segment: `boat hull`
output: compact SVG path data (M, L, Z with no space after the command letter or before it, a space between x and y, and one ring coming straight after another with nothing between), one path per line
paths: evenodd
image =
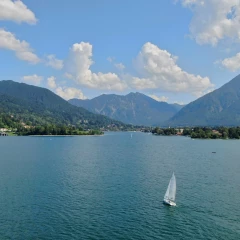
M176 206L176 203L170 200L165 200L164 198L163 202L165 205L172 206Z

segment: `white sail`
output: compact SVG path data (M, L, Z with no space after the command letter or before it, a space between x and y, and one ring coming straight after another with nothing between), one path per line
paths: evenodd
M166 192L164 198L166 200L170 200L174 202L175 201L176 191L176 179L174 173L173 174L171 178Z

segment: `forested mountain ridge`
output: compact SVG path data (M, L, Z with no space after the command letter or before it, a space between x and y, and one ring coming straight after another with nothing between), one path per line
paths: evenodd
M190 103L183 108L174 116L168 121L166 121L165 125L176 126L236 126L240 125L240 74L233 79L218 89L212 92L207 94L200 98Z
M0 81L0 113L12 115L17 119L19 119L26 123L31 125L48 124L48 123L55 124L63 124L82 125L92 127L100 127L107 126L113 124L120 126L124 124L101 115L92 113L83 108L74 106L69 103L60 97L49 90L44 88L37 87L22 83L18 83L10 80L6 80L4 81Z
M159 102L141 93L130 93L124 96L120 95L112 94L104 94L90 100L71 99L69 102L77 106L83 107L92 112L104 115L116 120L118 120L129 124L150 126L159 125L170 118L175 114L181 109L181 105L175 104L169 104L165 102Z

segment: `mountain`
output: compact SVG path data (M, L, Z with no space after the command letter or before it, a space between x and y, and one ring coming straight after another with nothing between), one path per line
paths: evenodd
M150 126L158 125L162 123L170 118L179 111L181 105L170 104L163 102L159 102L143 94L136 92L138 93L129 93L128 95L124 96L112 94L108 95L104 94L95 98L88 100L73 99L69 100L71 104L85 108L91 112L101 114L109 117L113 119L121 121L125 123L137 125L141 125Z
M192 102L180 110L176 115L166 122L166 125L175 126L236 126L240 125L240 74L232 80L218 89Z
M24 122L32 125L53 123L56 124L72 124L74 125L79 124L91 127L99 127L106 126L110 124L123 125L122 123L112 120L104 116L92 113L83 108L74 106L69 103L54 93L47 89L29 85L23 83L19 83L9 80L0 81L0 113L3 113L13 115L15 118L20 119Z
M175 103L174 104L170 104L175 107L177 111L179 111L186 105L182 105Z

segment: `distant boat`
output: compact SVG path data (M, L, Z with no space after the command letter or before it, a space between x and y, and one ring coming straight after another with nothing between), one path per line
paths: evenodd
M131 132L131 139L133 135L132 134Z
M170 206L176 206L175 200L176 192L176 179L174 173L173 173L171 178L166 192L164 198L163 203Z

